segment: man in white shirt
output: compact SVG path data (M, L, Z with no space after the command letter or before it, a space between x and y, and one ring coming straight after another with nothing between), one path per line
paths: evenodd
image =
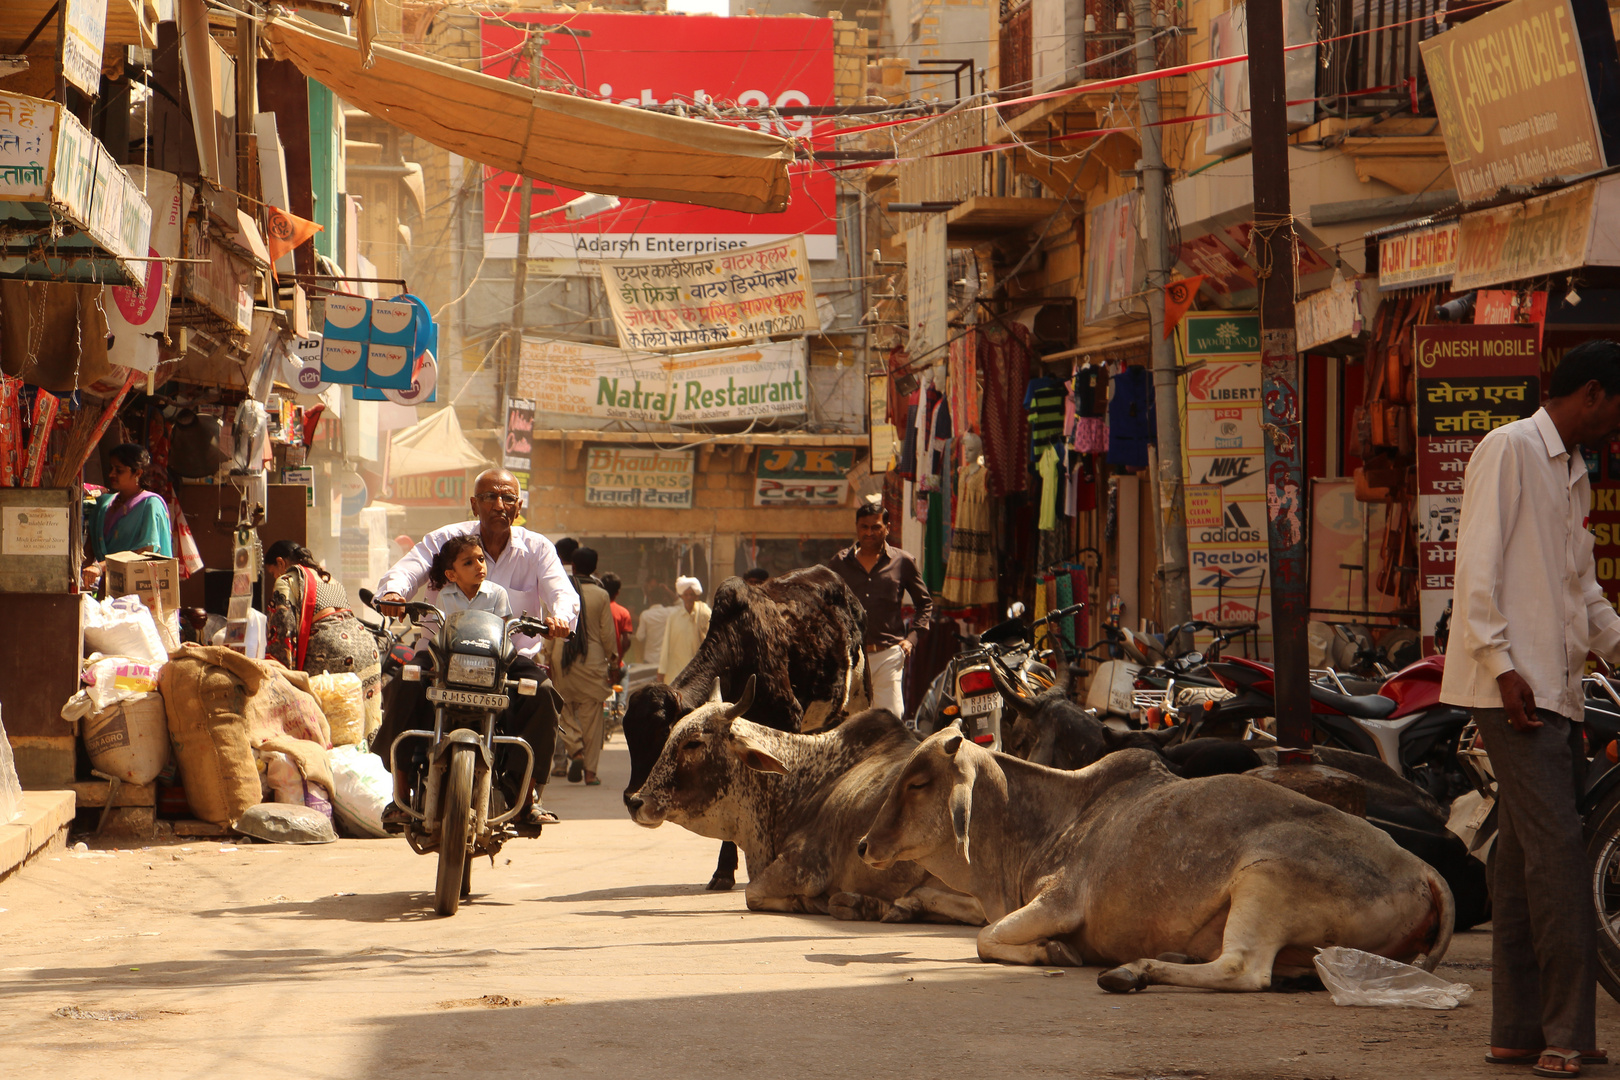
M1588 652L1620 660L1620 618L1595 581L1592 534L1586 528L1592 496L1581 447L1598 447L1620 428L1620 343L1593 340L1567 352L1553 376L1548 401L1533 416L1495 429L1480 442L1467 466L1455 568L1452 627L1442 686L1442 701L1472 709L1498 782L1498 827L1493 884L1493 1009L1490 1059L1535 1062L1543 1075L1578 1075L1582 1059L1595 1063L1595 931L1578 799L1585 768L1581 680Z
M376 591L378 608L391 615L402 612L400 605L427 582L434 555L450 537L478 532L488 561L487 580L505 588L514 613L544 619L551 637L567 637L579 612L579 599L550 540L513 524L522 509L522 495L515 477L503 469L490 469L477 476L470 504L476 520L453 524L430 532L380 580ZM535 755L535 787L530 825L557 820L539 809L546 771L556 739L556 710L553 695L543 692L532 697L519 697L498 722L502 734L514 734L526 739ZM386 764L390 764L391 741L397 732L413 728L432 729L431 714L425 702L426 682L407 683L396 678L385 693L384 719L373 745ZM545 678L534 658L542 643L539 639L523 635L514 639L520 654L508 673L510 679ZM522 763L502 763L502 777L515 770L521 780ZM430 589L427 602L435 602L439 591ZM508 797L526 797L527 793L508 793ZM396 819L402 811L391 811Z
M665 625L657 676L658 682L668 682L680 673L694 658L707 633L712 612L709 606L701 601L702 585L696 577L684 576L677 578L675 589L684 606L674 609Z

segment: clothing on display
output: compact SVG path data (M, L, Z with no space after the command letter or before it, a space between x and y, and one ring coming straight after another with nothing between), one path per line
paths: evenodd
M1145 468L1148 464L1148 446L1156 440L1156 427L1151 374L1146 367L1128 365L1113 381L1113 393L1108 412L1108 445L1107 460L1109 464L1130 467Z
M1024 399L1031 439L1031 462L1038 462L1042 455L1042 448L1058 443L1062 439L1064 407L1067 396L1060 381L1046 377L1038 377L1029 383Z
M956 511L942 595L952 606L973 606L996 603L997 595L994 547L991 532L991 509L987 490L988 470L976 460L964 465L957 475Z
M983 420L986 465L989 471L988 488L991 498L1026 490L1028 486L1028 419L1022 405L1032 354L1029 331L1017 323L993 322L981 327L978 333L977 360L984 379Z
M1042 481L1042 490L1038 528L1043 531L1050 531L1056 529L1057 508L1060 489L1060 466L1057 448L1049 442L1043 450L1037 467Z

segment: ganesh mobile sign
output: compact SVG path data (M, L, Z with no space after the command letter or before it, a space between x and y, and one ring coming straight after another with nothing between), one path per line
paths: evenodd
M1458 192L1465 203L1485 198L1507 185L1530 184L1551 176L1574 176L1604 168L1605 156L1575 14L1570 0L1517 0L1453 27L1420 45ZM1615 55L1612 32L1606 47L1611 60ZM1601 29L1609 30L1605 11Z
M819 327L804 237L689 259L604 261L600 266L622 348L665 352L704 346L734 345L754 338L815 332Z
M688 423L801 416L807 411L806 351L803 341L782 342L741 349L704 351L671 356L660 354L638 354L603 346L531 338L523 340L517 392L534 402L535 411L581 418L667 423Z
M1414 327L1414 356L1417 378L1418 468L1417 530L1419 554L1420 616L1426 651L1432 647L1433 629L1453 591L1457 531L1460 522L1464 472L1475 447L1491 430L1533 414L1540 402L1538 328L1532 325L1431 325Z

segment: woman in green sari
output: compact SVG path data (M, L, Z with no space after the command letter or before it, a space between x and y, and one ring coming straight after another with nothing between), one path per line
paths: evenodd
M99 576L102 561L109 555L127 551L149 550L165 557L172 557L172 531L166 504L161 496L143 489L141 479L151 461L149 452L137 444L124 444L112 449L106 475L109 491L96 498L88 513L88 541L96 565L86 568L87 582Z

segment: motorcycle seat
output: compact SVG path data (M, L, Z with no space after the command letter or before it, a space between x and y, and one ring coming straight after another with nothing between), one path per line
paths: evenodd
M1368 719L1385 719L1391 716L1397 707L1394 699L1378 695L1342 695L1313 683L1310 687L1310 696L1312 700L1349 716Z

